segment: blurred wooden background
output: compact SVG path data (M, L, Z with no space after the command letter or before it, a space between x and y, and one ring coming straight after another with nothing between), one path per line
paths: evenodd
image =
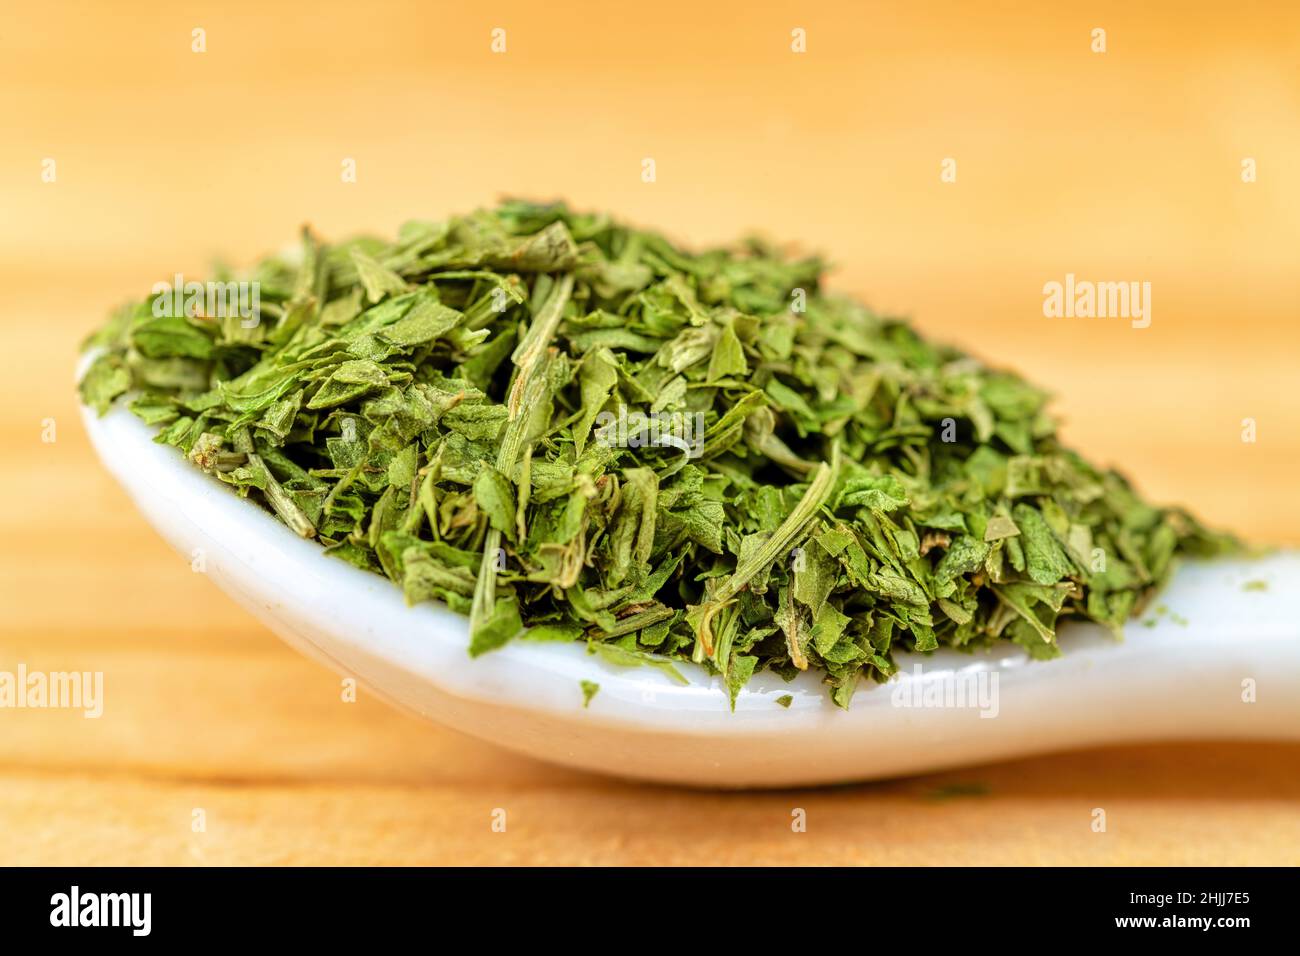
M47 3L6 12L0 40L0 354L5 355L0 498L8 505L0 570L0 668L104 670L107 710L99 721L61 712L0 710L0 863L1295 863L1300 857L1300 747L1150 746L1058 756L893 783L805 792L723 795L640 787L549 768L398 715L369 699L342 705L336 677L294 656L154 537L93 459L76 417L71 373L77 344L112 305L179 271L199 277L215 255L240 264L291 239L305 220L328 236L465 210L504 195L566 198L703 244L755 228L826 253L836 266L831 283L1050 386L1070 439L1097 460L1122 463L1144 491L1263 541L1300 545L1295 475L1300 459L1300 12L1290 3L1220 4L762 4L496 4L488 11L378 1L365 6L328 1L272 12L262 4ZM1152 282L1153 324L1042 317L1042 285L1069 273L1084 279ZM1108 809L1109 833L1090 832L1092 808ZM808 833L790 832L791 808L808 810ZM493 809L507 809L507 833L490 831ZM190 832L193 809L207 810L207 832ZM940 181L943 159L956 159L957 182ZM807 53L791 52L793 29L806 30ZM1093 28L1106 30L1106 53L1091 52ZM642 159L656 160L656 182L641 181ZM492 29L505 29L505 53L491 52ZM1258 441L1241 441L1244 418L1257 422ZM341 181L343 160L356 160L357 182ZM1257 182L1241 181L1245 158L1256 160Z

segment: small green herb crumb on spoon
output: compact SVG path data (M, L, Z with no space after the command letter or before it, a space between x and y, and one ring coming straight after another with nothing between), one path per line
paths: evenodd
M202 296L163 291L117 312L87 344L100 350L81 381L82 400L102 413L127 392L131 410L199 467L339 558L393 579L411 603L437 599L470 616L470 652L478 655L518 638L583 641L621 663L691 660L720 675L733 698L758 670L820 673L836 703L846 708L860 678L889 679L902 652L1014 642L1039 659L1057 655L1057 624L1065 617L1090 619L1116 631L1167 581L1177 554L1215 555L1237 546L1182 510L1148 505L1118 473L1095 467L1059 443L1045 394L1016 375L920 337L909 325L823 291L820 260L786 258L759 240L697 253L600 215L516 201L443 222L409 222L392 242L366 237L327 246L304 230L301 257L268 257L244 275L218 274ZM256 314L229 306L251 288Z

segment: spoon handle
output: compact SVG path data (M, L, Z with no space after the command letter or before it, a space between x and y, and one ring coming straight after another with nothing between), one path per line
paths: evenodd
M1003 699L1017 710L1035 708L1066 737L1083 732L1094 741L1150 739L1300 739L1300 553L1279 553L1258 559L1184 563L1171 584L1138 618L1128 623L1122 644L1092 627L1062 628L1063 658L1050 664L1015 667L1014 686L1004 688Z

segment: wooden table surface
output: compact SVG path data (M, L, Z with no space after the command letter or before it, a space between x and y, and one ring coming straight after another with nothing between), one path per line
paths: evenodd
M568 198L705 242L756 226L830 252L840 286L915 316L922 329L1027 371L1057 392L1068 439L1102 462L1121 462L1153 499L1182 502L1255 540L1300 546L1295 475L1300 459L1299 139L1295 55L1300 13L1286 4L1217 11L1178 4L1091 4L1087 18L1043 7L827 3L814 10L736 4L730 12L669 0L626 22L598 3L571 14L520 2L495 5L492 16L377 0L360 21L351 3L327 0L269 19L251 2L198 11L129 0L101 9L56 1L9 11L0 38L0 507L0 670L103 671L105 713L0 709L0 864L1016 864L1300 864L1300 746L1226 743L1130 747L1048 756L899 781L813 790L726 794L641 786L550 767L396 713L366 695L345 704L337 676L295 655L159 540L95 461L77 417L71 375L78 342L114 304L178 270L199 278L211 253L240 263L285 241L309 218L328 235L464 210L503 193ZM1153 282L1153 326L1043 318L1040 288L1068 273ZM1088 50L1093 21L1109 29L1110 52ZM509 53L490 53L489 28L509 28ZM808 28L808 54L790 53L794 25ZM957 183L939 181L941 158L958 159ZM341 158L357 159L358 182L340 183ZM1242 156L1258 159L1258 182L1240 179ZM658 182L641 181L644 156L658 158ZM207 52L191 51L194 27L207 29ZM792 832L792 809L806 810L807 832ZM1244 418L1257 422L1258 441L1241 441ZM1106 810L1107 832L1092 832L1093 809ZM57 180L43 181L44 160L57 160Z

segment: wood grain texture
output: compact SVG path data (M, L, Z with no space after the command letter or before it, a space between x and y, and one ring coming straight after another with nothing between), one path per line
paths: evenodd
M913 316L925 331L1029 372L1057 393L1068 439L1101 462L1122 462L1151 497L1183 503L1260 541L1300 545L1294 474L1300 462L1300 286L1297 279L1300 157L1294 59L1300 13L1285 3L1246 11L1098 3L1088 14L1111 31L1109 60L1087 54L1087 24L1071 14L882 4L738 5L730 12L668 1L628 23L600 3L571 13L515 2L493 7L511 35L507 57L487 53L487 16L376 0L360 23L351 4L326 1L271 19L255 4L153 8L133 0L103 10L54 1L14 11L0 38L0 334L5 399L0 404L0 669L104 671L105 714L0 709L0 864L821 864L1300 864L1300 746L1250 744L1147 746L1058 755L894 782L802 791L726 795L635 785L552 768L391 711L366 695L344 704L337 677L291 653L157 538L93 459L72 401L76 344L112 304L219 252L238 264L290 237L305 218L329 234L462 210L502 193L568 197L701 242L757 226L830 252L841 287ZM1156 313L1150 330L1044 320L1040 288L1067 273L1153 282ZM1241 156L1259 156L1260 179L1251 190L1236 175ZM789 29L808 26L807 58L791 59ZM660 181L649 188L638 177L642 156L658 157ZM188 52L194 25L209 29L206 60ZM938 161L958 156L959 182L941 186ZM359 158L359 183L339 185L343 156ZM58 159L58 182L39 181L44 157ZM1240 441L1244 417L1258 421L1258 443ZM1107 811L1107 832L1091 831L1093 809ZM791 832L794 809L807 811L807 832ZM506 810L506 832L491 830L495 809Z

